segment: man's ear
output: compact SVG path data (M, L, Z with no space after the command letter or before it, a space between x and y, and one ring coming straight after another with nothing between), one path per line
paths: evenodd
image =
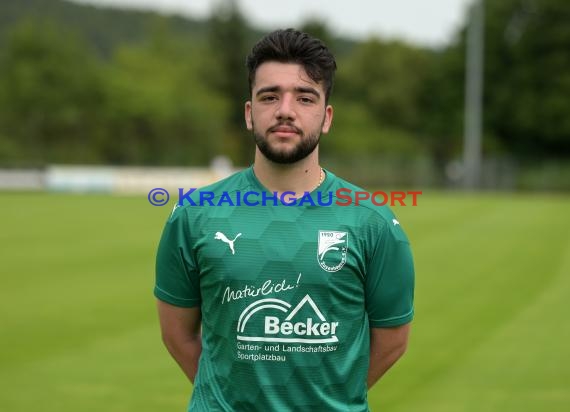
M252 110L252 106L251 101L247 101L246 100L244 113L245 117L245 121L247 129L251 131L253 128Z
M332 105L327 105L325 111L325 115L321 131L324 134L328 133L332 125L333 115L334 111Z

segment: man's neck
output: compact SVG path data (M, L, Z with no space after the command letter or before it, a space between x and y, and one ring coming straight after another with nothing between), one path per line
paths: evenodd
M260 183L271 192L276 192L280 195L285 192L294 192L298 198L305 192L310 192L316 189L322 182L325 176L319 164L317 156L310 156L294 164L277 164L269 161L265 158L256 154L256 159L253 168L255 174Z

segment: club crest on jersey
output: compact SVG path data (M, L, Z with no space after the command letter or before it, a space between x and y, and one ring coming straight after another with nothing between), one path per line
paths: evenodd
M335 272L340 270L346 262L348 247L348 233L340 231L319 231L318 236L318 247L317 256L318 262L322 269L328 272Z

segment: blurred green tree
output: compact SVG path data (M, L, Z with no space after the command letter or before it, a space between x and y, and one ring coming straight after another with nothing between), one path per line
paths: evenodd
M221 151L225 131L223 127L228 111L225 99L218 93L209 89L202 79L202 60L196 57L205 55L204 44L195 43L184 37L180 37L171 33L167 21L159 18L148 41L139 46L123 45L117 49L106 71L107 125L103 148L105 158L112 163L125 164L174 165L206 165L212 157Z
M529 157L560 156L567 157L570 153L570 101L567 97L570 93L570 53L570 26L566 23L570 18L570 3L564 0L506 0L499 2L485 1L484 102L484 133L483 150L487 156L494 154L507 154L522 158ZM466 22L449 46L441 50L434 50L426 80L422 86L420 105L422 112L420 133L428 144L433 158L441 174L450 159L461 156L463 141L465 85Z
M41 19L26 19L14 27L9 36L7 44L0 57L0 133L10 143L3 146L12 148L12 153L25 158L25 163L39 165L49 162L92 162L98 160L93 148L97 135L95 126L98 121L103 98L101 91L102 80L99 75L99 64L77 33L64 29L52 21ZM0 152L0 161L5 164L19 163L18 159L12 158L10 153Z
M397 41L386 42L373 38L359 45L351 56L343 61L339 71L338 92L342 97L365 104L376 119L382 124L409 130L416 130L419 126L421 108L419 104L419 93L428 73L429 54L425 50Z
M570 3L565 0L504 0L500 2L486 1L486 24L485 117L487 129L499 139L508 150L519 155L570 155L570 70Z
M209 55L204 59L207 63L203 68L204 77L208 85L214 90L224 95L231 106L228 117L224 119L220 118L226 128L223 153L232 159L236 163L242 165L251 163L253 159L252 140L251 134L245 129L244 112L244 102L249 99L249 92L247 84L247 71L245 65L245 57L249 51L249 37L250 29L235 0L229 0L218 3L209 20L210 31L209 42Z
M441 50L433 50L425 68L427 75L419 90L420 125L418 129L418 136L427 146L437 174L436 179L442 184L445 180L445 169L450 160L462 154L463 135L465 64L464 51L455 46Z
M377 38L372 38L355 46L350 53L338 59L338 72L335 95L336 119L327 145L323 146L323 155L336 157L340 154L360 158L385 155L396 157L401 156L411 157L425 154L424 142L416 138L421 128L421 116L423 112L420 99L424 83L429 73L430 54L421 48L395 41L383 41Z

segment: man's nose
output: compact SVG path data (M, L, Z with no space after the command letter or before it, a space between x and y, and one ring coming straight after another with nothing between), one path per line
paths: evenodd
M276 113L276 117L280 120L294 120L296 116L293 103L294 103L294 97L290 95L284 95L281 100Z

